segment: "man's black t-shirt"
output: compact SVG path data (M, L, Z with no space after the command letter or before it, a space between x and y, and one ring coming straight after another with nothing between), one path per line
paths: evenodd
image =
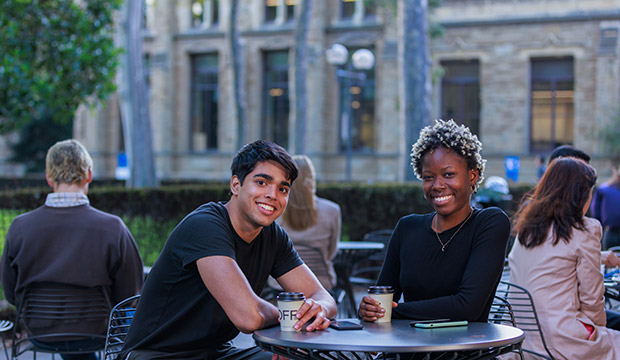
M210 351L237 336L239 332L207 289L197 269L196 260L209 256L229 256L237 262L255 293L260 294L270 274L276 278L302 264L284 230L275 223L263 228L260 234L250 243L245 242L234 231L224 204L211 202L203 205L185 217L171 233L159 257L149 274L143 290L141 299L130 329L123 352L135 349L144 349L175 352L184 351Z

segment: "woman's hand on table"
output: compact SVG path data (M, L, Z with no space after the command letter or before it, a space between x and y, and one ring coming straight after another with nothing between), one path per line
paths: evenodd
M298 309L296 317L300 320L294 325L295 329L300 329L303 325L312 320L312 322L304 329L307 331L321 330L325 330L331 323L326 314L323 308L319 302L310 298L304 301L303 305Z
M380 306L380 302L374 299L369 296L364 296L360 304L358 313L360 318L364 321L368 321L372 322L377 320L380 318L385 316L385 309ZM397 302L392 302L392 306L393 308L398 306Z

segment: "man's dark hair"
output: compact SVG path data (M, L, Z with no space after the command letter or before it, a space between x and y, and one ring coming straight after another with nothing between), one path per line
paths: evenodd
M588 163L590 162L591 158L587 153L570 145L562 145L555 148L549 157L549 164L555 159L561 157L572 157L580 159Z
M244 145L237 153L233 159L231 166L232 175L237 177L242 185L246 176L251 173L259 162L269 161L273 161L281 165L284 169L287 175L291 185L298 175L298 170L296 164L284 148L272 142L264 140L257 140L257 141Z

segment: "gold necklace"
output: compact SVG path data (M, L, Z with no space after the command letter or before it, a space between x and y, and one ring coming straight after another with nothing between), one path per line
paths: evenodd
M452 241L455 236L468 221L471 216L473 213L473 209L469 208L471 209L470 213L466 219L457 230L450 238L446 243L442 242L437 231L435 231L435 236L436 234L437 239L441 245L441 251L445 253L445 247ZM439 230L438 229L438 215L436 212L435 219L435 229Z

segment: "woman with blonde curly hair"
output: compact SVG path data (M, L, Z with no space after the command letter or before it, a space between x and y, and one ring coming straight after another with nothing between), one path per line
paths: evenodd
M433 212L421 215L413 214L401 218L393 232L377 285L394 287L394 300L398 301L403 296L402 302L393 302L393 316L397 318L418 319L434 319L447 318L455 320L486 321L503 266L506 246L510 231L510 221L500 208L474 209L470 206L471 197L482 181L485 161L480 154L481 144L468 128L453 121L437 120L434 126L427 126L421 131L419 139L413 146L411 155L413 168L418 178L422 179L424 196L433 208ZM359 308L359 316L366 321L374 321L384 316L385 310L372 298L364 296Z

